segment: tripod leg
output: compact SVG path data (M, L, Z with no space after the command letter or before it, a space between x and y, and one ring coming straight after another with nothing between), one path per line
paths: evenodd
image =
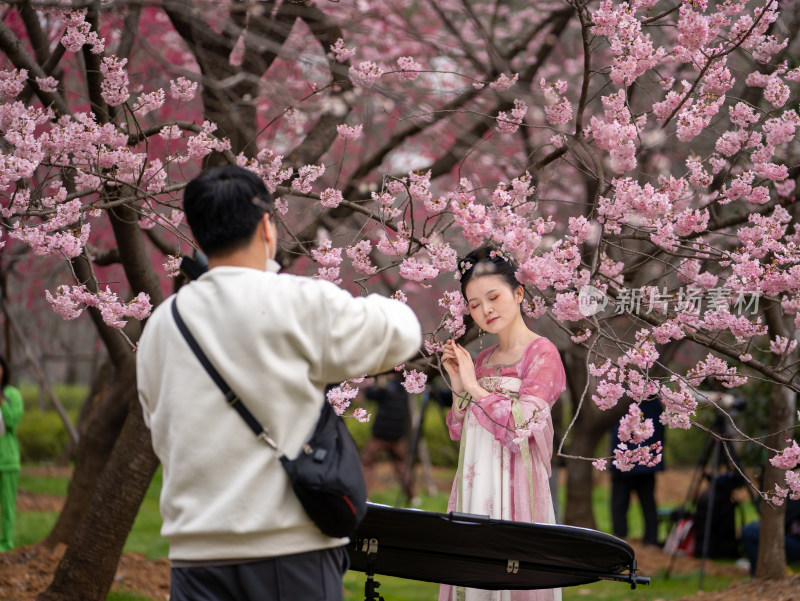
M689 486L681 509L685 512L690 502L695 502L699 494L700 487L708 461L711 456L715 441L713 438L708 438L696 464L695 471ZM670 558L665 574L668 579L671 574L677 554L673 553Z
M714 448L711 477L709 487L708 503L706 511L706 519L702 549L699 582L699 590L703 589L705 569L705 562L707 557L710 540L713 510L715 497L716 481L718 473L720 454L720 448L722 444L721 440L716 440Z

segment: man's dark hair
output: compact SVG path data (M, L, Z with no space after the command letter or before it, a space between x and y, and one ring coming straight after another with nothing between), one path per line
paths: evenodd
M512 290L516 290L521 285L516 276L517 267L516 263L508 254L493 246L488 245L477 248L464 257L458 264L458 269L461 275L460 279L462 295L466 298L466 285L474 278L489 275L498 275L510 286Z
M184 192L184 209L187 221L198 244L205 253L210 256L226 254L244 247L249 243L265 213L272 213L272 199L264 183L255 173L238 166L226 165L206 171L188 183Z

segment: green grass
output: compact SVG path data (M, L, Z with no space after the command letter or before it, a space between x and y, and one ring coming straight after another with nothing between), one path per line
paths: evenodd
M19 476L18 486L19 490L37 494L46 494L65 497L67 493L69 482L69 477L49 476L45 477L36 475L31 475L26 473L24 467Z
M698 592L698 572L680 574L673 574L667 579L663 573L650 575L651 579L651 585L640 585L633 589L625 583L606 581L601 581L585 585L566 588L562 590L563 601L581 600L604 601L630 601L649 600L653 601L675 599L694 594ZM729 578L706 575L703 589L707 591L718 590L726 588L734 581Z
M581 600L604 601L672 600L698 593L699 572L667 575L660 572L642 574L651 578L651 585L639 586L633 591L626 583L605 581L563 589L563 601ZM161 522L158 506L158 497L161 485L161 471L159 470L147 493L125 547L126 551L139 552L152 559L167 556L168 543L159 533ZM389 601L429 601L437 597L439 584L375 575L381 586L377 591ZM56 512L20 512L18 516L17 539L19 545L27 545L43 539L55 523L57 516ZM66 495L68 479L63 477L40 476L27 473L20 476L20 490L62 496ZM609 531L609 489L597 488L592 493L599 530ZM358 572L348 572L344 579L346 601L361 601L364 597L365 574ZM421 494L420 509L441 512L446 510L448 492L440 492L433 495ZM371 495L371 501L395 506L400 498L398 488L391 488ZM707 591L723 589L730 585L732 580L724 577L712 576L706 573L703 589ZM641 515L637 505L633 504L629 514L632 539L641 536L642 524ZM109 595L108 601L154 601L134 594L116 592ZM747 511L752 518L756 515L751 506Z
M594 601L665 601L695 594L699 591L699 572L667 575L662 572L650 575L651 585L639 585L633 590L627 583L611 581L603 581L561 589L563 601L589 600ZM421 582L386 576L376 575L375 581L381 583L378 592L389 601L429 601L438 597L439 585L435 583ZM361 601L364 597L365 575L358 572L348 572L344 577L345 601ZM730 578L705 574L703 591L726 589L734 580Z
M111 592L107 597L107 601L154 601L146 597L144 597L133 593L123 592Z
M18 546L24 546L38 542L44 539L52 529L56 522L58 516L58 512L42 512L35 511L31 512L18 512L17 517L15 537L15 544Z

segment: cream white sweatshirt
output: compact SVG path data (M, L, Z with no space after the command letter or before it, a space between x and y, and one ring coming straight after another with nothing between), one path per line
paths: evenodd
M376 295L356 297L326 281L235 267L217 267L183 288L177 296L178 307L187 326L220 373L288 455L294 458L313 430L323 404L325 386L363 375L385 371L409 359L421 345L421 327L413 311L401 302ZM151 430L154 449L163 466L163 483L160 504L163 521L162 535L169 539L172 561L225 561L286 555L342 545L347 541L324 536L305 514L274 451L258 440L234 409L225 404L221 392L198 361L180 333L171 314L172 297L155 309L144 329L137 353L137 380L145 421Z

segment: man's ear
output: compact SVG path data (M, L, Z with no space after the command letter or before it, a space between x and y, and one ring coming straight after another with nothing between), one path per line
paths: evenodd
M269 213L264 213L260 223L260 230L263 237L268 242L271 238L271 233L270 229L269 222L271 218Z
M273 253L277 253L278 242L277 223L273 221L274 217L270 213L265 213L261 223L261 229L266 243ZM271 221L273 225L269 225Z

